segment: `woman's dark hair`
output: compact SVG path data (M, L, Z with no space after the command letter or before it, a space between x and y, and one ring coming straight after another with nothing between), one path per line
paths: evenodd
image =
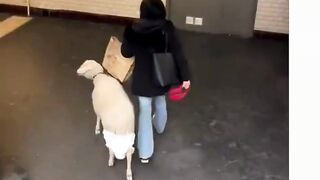
M140 9L140 18L143 19L155 20L164 19L166 18L166 9L162 1L160 0L144 0L141 2Z

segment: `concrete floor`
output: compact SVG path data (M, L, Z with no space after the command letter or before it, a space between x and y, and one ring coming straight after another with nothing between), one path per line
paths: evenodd
M8 18L9 16L10 18L10 14L4 13L0 13L0 22Z
M148 165L140 164L136 153L133 164L134 179L141 180L287 180L289 168L288 117L288 40L254 39L242 39L235 37L211 35L180 31L180 35L193 72L192 90L190 96L182 103L169 103L169 120L165 135L156 136L156 152L152 163ZM101 62L110 35L120 36L124 28L119 25L100 24L81 21L47 18L34 18L33 20L0 40L0 158L11 158L27 170L32 180L125 180L125 161L117 161L116 166L112 168L107 167L107 154L102 137L94 135L95 117L92 108L90 96L93 83L76 75L76 69L86 59L95 59ZM129 83L125 88L129 90Z

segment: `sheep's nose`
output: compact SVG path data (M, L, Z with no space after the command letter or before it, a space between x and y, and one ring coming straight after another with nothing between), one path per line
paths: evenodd
M82 74L79 69L77 71L77 75L81 75Z
M83 75L82 74L78 69L77 74L79 76Z

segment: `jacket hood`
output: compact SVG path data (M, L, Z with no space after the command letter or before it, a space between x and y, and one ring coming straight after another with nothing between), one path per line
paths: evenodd
M140 20L136 22L132 25L132 29L136 32L146 34L151 33L158 30L163 29L165 29L164 28L166 24L166 20L154 20L140 19Z
M163 0L143 0L140 5L140 19L145 19L154 20L165 19L166 17L166 9L162 1Z

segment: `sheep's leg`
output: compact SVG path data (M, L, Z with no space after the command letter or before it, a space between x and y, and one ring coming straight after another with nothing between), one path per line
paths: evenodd
M100 126L101 122L100 124L101 119L98 115L97 118L97 120L95 129L95 133L96 135L100 134L100 128L101 130Z
M134 152L134 147L131 147L126 154L127 162L127 171L126 169L127 180L132 180L133 178L131 164L132 160L132 156Z
M109 167L114 166L114 153L109 147L109 158L108 165Z

